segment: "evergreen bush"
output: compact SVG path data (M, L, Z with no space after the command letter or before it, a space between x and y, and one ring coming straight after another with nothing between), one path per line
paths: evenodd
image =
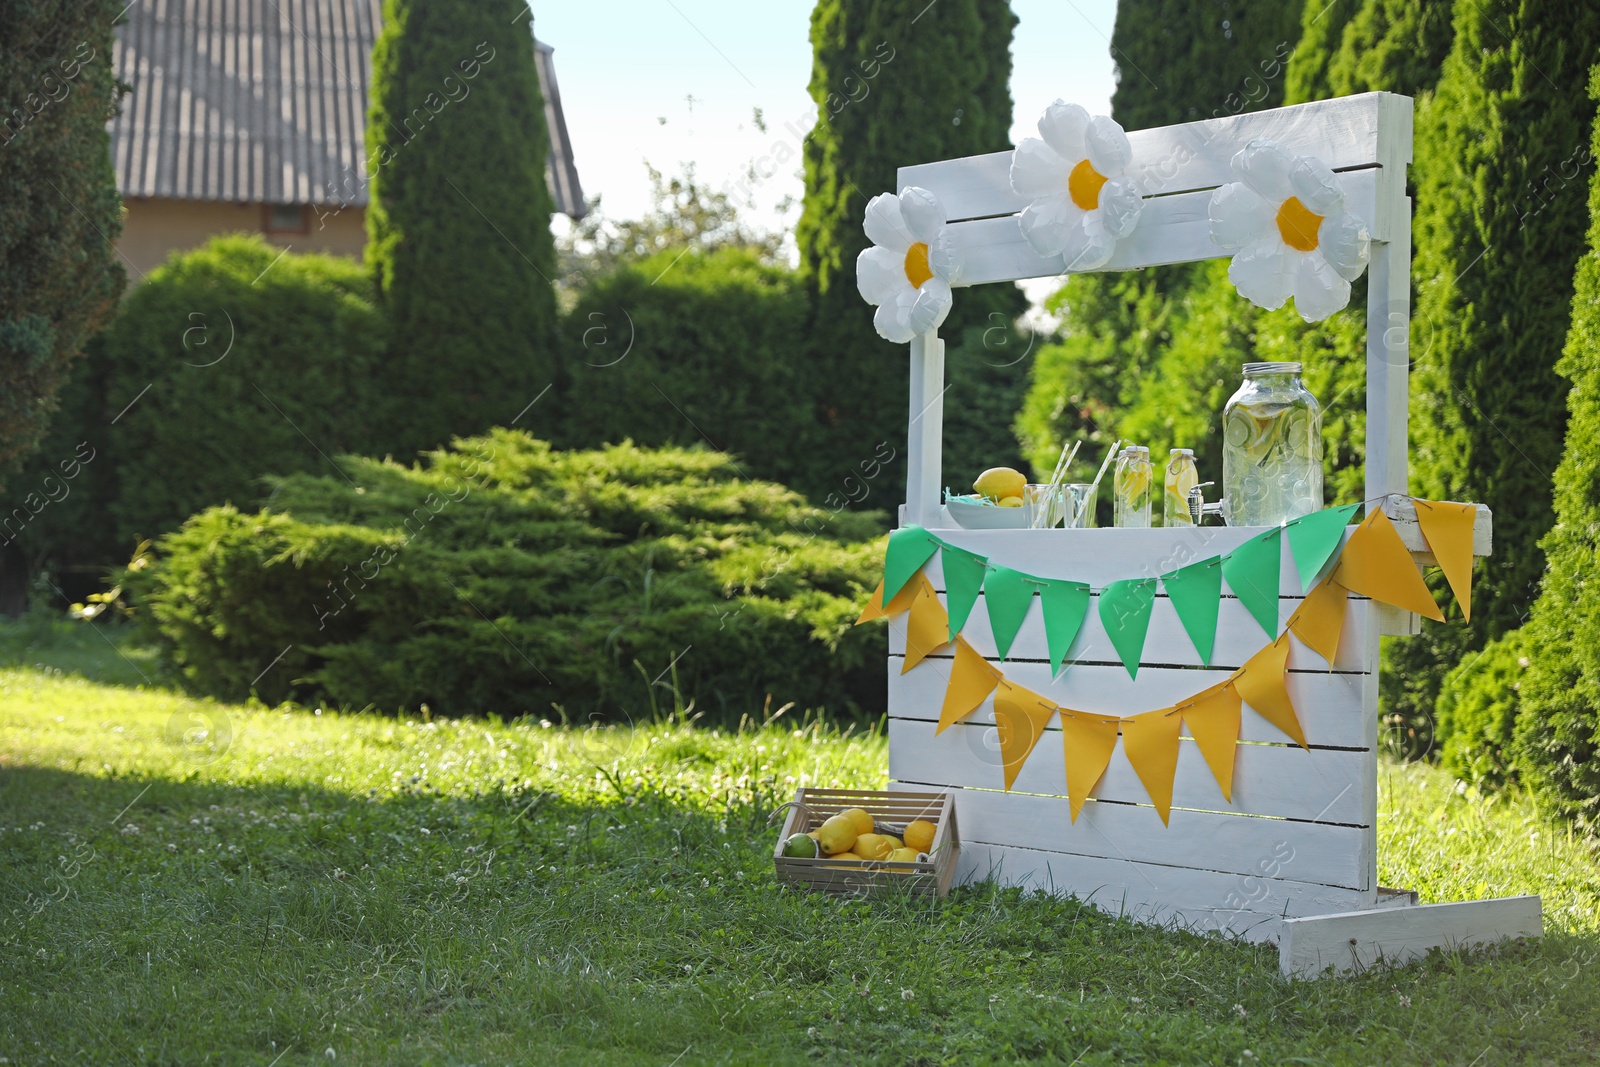
M204 511L158 544L156 564L129 577L138 614L183 678L196 690L236 699L255 691L263 697L436 712L638 717L675 685L702 709L736 715L772 702L882 711L884 628L851 625L880 571L882 515L814 507L782 486L745 479L728 455L695 449L645 450L627 442L597 451L558 451L520 431L497 430L429 454L419 466L341 456L342 476L295 474L274 480L270 507L252 515L227 506Z
M1469 658L1447 674L1438 702L1434 734L1436 754L1443 766L1461 779L1489 788L1503 786L1517 777L1516 724L1520 710L1522 690L1534 650L1526 630L1516 630L1489 644L1482 652Z
M1545 565L1539 542L1553 524L1551 474L1561 460L1568 385L1555 368L1573 311L1573 271L1584 251L1584 182L1593 165L1589 142L1596 105L1581 90L1600 45L1600 6L1486 0L1455 7L1454 42L1436 90L1417 115L1415 234L1412 403L1413 491L1424 497L1481 502L1494 510L1495 558L1475 572L1472 622L1432 626L1387 648L1383 691L1388 715L1401 717L1419 731L1433 717L1444 674L1528 615Z
M284 253L256 237L227 236L173 257L127 297L117 317L76 367L46 444L13 482L0 513L0 532L20 546L35 567L104 569L127 560L139 540L171 531L201 508L224 503L251 505L263 496L261 475L314 469L333 474L332 456L348 451L385 452L382 428L392 422L395 409L383 386L384 323L373 304L370 279L358 264L338 257ZM70 479L60 464L73 458L80 464Z

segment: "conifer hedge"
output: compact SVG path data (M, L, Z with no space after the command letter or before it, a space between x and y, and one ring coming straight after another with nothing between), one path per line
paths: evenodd
M1419 736L1431 719L1445 674L1499 634L1519 625L1534 601L1545 563L1539 543L1553 523L1551 476L1561 458L1569 384L1555 368L1571 318L1574 267L1583 251L1587 217L1583 190L1593 166L1590 139L1596 105L1582 89L1600 45L1600 6L1514 0L1485 0L1455 7L1454 42L1435 93L1418 114L1417 126L1412 409L1413 491L1425 497L1482 502L1494 509L1495 556L1475 572L1472 622L1424 627L1421 635L1390 646L1383 680L1387 712L1402 717Z

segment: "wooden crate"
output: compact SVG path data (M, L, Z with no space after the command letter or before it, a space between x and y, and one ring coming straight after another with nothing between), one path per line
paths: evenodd
M848 896L861 896L879 890L945 897L953 881L960 850L953 796L948 792L882 791L800 788L789 808L774 854L777 879L799 887ZM902 838L906 824L919 818L935 823L935 839L926 861L906 862L794 858L783 855L783 844L790 836L815 830L829 817L854 806L864 809L873 817L878 832L887 832Z

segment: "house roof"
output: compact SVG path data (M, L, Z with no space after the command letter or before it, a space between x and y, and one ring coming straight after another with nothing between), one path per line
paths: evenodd
M132 86L110 128L112 157L120 191L126 197L297 204L366 204L365 123L371 79L371 50L381 22L381 0L135 0L118 29L113 61L118 78ZM561 109L551 47L536 41L535 56L552 144L546 175L558 210L576 219L584 214L584 202Z

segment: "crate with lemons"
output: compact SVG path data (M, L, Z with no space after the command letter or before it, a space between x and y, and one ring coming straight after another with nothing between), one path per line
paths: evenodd
M959 845L952 798L948 793L801 788L784 810L788 811L773 855L779 880L803 888L850 895L883 890L944 897L952 881Z

